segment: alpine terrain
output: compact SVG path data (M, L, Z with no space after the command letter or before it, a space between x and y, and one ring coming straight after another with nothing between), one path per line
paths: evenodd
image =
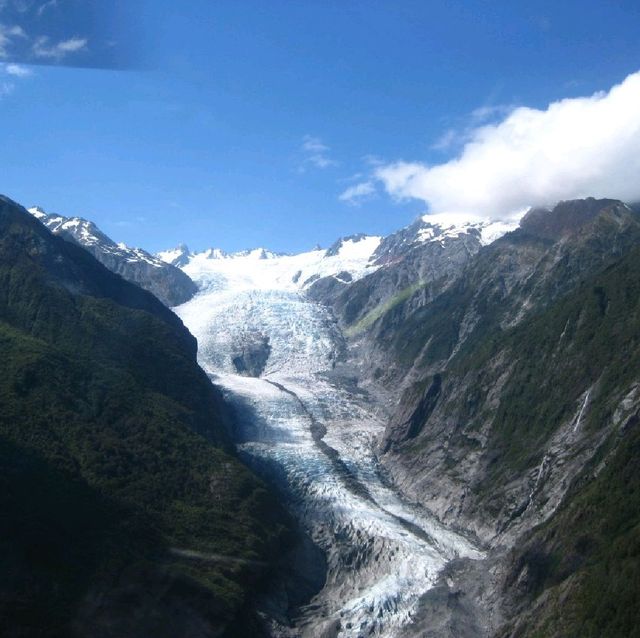
M180 304L191 298L197 289L194 283L180 270L139 248L131 248L123 244L117 244L100 230L94 223L79 217L68 218L60 215L49 214L39 207L33 207L28 209L31 214L42 222L52 232L78 244L89 251L94 257L110 270L150 292L168 306Z
M426 216L388 238L349 236L328 249L296 255L275 255L263 249L228 256L214 249L193 255L184 247L160 255L178 264L199 285L200 293L175 310L200 341L199 362L236 408L235 439L246 460L278 485L297 519L326 557L325 584L305 606L286 598L286 586L271 602L271 635L336 636L628 636L637 633L640 589L637 557L639 520L636 481L640 364L637 266L640 247L640 219L630 207L618 201L586 199L529 211L518 225Z
M353 235L325 248L289 256L260 248L230 255L214 248L193 253L185 245L153 255L114 244L86 220L57 218L2 200L2 341L7 370L1 389L7 549L0 604L21 625L35 630L50 618L76 635L133 636L153 635L303 637L587 637L640 635L640 216L633 207L617 200L588 198L531 209L516 223L431 214L386 237ZM152 283L137 265L141 261L161 275ZM143 290L108 270L145 286L174 311ZM173 283L192 282L194 292Z

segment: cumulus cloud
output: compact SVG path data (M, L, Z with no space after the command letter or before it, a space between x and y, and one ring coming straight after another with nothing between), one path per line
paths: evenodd
M68 55L74 53L86 50L88 42L86 38L73 37L53 44L47 36L41 36L34 41L32 49L33 55L38 58L49 59L60 61Z
M552 103L544 110L522 107L514 108L497 123L472 127L460 153L448 162L435 165L401 161L375 168L372 178L379 181L390 195L399 199L415 199L424 201L431 212L476 215L498 219L509 219L531 206L551 204L559 200L589 196L619 198L626 201L640 201L640 72L636 72L606 92L599 92L587 97L565 99Z
M305 135L302 143L301 148L305 156L299 170L304 171L306 166L310 165L316 168L322 169L337 165L337 162L329 156L330 149L320 138L309 135Z
M377 191L373 181L366 181L348 187L339 197L340 200L355 205L361 202L372 195Z

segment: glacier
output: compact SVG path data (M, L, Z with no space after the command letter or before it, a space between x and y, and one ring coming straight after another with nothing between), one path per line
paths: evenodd
M283 635L356 637L361 635L393 637L413 621L422 595L433 586L445 564L457 557L482 558L482 553L471 541L444 527L418 507L406 502L384 482L376 460L376 444L385 427L361 393L332 372L346 344L339 328L327 309L305 297L305 288L317 278L347 273L355 280L376 269L372 258L381 238L368 237L341 242L334 252L316 250L298 255L277 255L260 249L234 255L211 251L190 256L182 268L199 286L200 292L188 302L174 309L199 342L199 363L237 409L239 420L236 438L241 454L256 467L269 467L280 478L290 509L314 543L327 554L327 576L323 589L299 612L290 635L273 625L273 635ZM268 343L268 357L259 377L240 375L235 360L239 349L256 333Z

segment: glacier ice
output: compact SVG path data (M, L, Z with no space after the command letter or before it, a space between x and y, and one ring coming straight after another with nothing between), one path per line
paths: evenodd
M420 509L405 502L380 479L374 447L384 427L360 398L328 375L345 344L328 310L304 297L304 282L315 274L330 276L346 270L356 279L370 271L369 260L379 242L379 237L362 242L344 242L337 255L327 258L324 251L260 259L254 252L232 257L193 255L183 270L201 286L199 294L175 310L198 340L200 364L239 408L241 430L237 434L240 450L249 458L276 468L286 487L292 510L315 542L327 553L328 572L325 586L302 612L296 624L301 635L315 636L331 622L341 636L375 635L389 637L412 620L421 596L430 588L447 562L458 556L481 557L480 552L465 538L443 527ZM237 375L233 364L234 350L245 334L256 332L268 336L271 349L266 366L260 378Z

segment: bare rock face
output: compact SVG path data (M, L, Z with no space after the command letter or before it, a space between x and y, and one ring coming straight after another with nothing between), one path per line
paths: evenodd
M640 225L637 218L620 202L586 200L583 218L578 203L564 203L546 216L558 218L548 221L539 210L526 216L521 229L501 239L470 261L460 278L439 296L408 316L387 342L378 345L409 380L387 429L382 448L387 465L401 487L437 513L444 520L469 527L486 542L504 535L526 515L531 526L544 518L539 512L550 513L563 497L560 485L568 483L606 438L601 428L594 432L577 425L579 411L584 407L582 420L596 401L615 410L620 397L598 394L603 370L594 368L585 345L576 346L588 321L584 304L594 304L594 313L599 314L609 298L598 286L585 287L584 278L595 277L640 242ZM380 324L391 323L392 317L381 317ZM556 241L549 238L552 226ZM545 506L531 505L539 499ZM592 371L586 376L581 365ZM626 396L628 387L618 388Z
M128 247L123 244L117 244L100 230L94 223L81 218L71 218L49 214L35 206L28 211L52 232L83 247L110 270L153 294L168 307L179 305L189 300L196 293L197 288L193 281L176 266L166 263L141 249Z

